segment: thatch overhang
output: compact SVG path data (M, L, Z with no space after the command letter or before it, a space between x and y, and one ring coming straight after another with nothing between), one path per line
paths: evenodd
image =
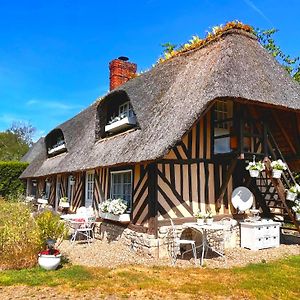
M68 148L68 152L49 159L41 154L23 173L22 177L37 177L51 174L78 171L103 166L110 166L118 164L129 164L154 160L163 156L180 140L185 133L215 99L224 97L236 100L242 100L259 103L285 109L300 111L300 85L290 77L286 71L257 41L253 35L240 30L230 30L203 47L182 54L156 66L151 70L136 78L132 79L70 120L58 127L63 131ZM126 93L131 102L139 123L139 129L96 141L98 126L97 115L98 106L105 102L114 94Z

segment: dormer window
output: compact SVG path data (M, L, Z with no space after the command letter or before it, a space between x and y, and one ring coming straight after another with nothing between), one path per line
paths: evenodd
M118 115L112 115L108 123L105 127L105 132L112 133L113 133L125 130L130 128L136 125L136 117L133 110L131 103L128 101L119 106L118 111Z
M55 129L47 135L45 140L47 149L47 152L49 157L54 156L61 153L67 151L63 133L60 129Z
M97 109L96 134L96 139L103 138L134 128L138 126L138 120L134 111L134 108L126 92L117 90L111 93L104 98L99 104Z

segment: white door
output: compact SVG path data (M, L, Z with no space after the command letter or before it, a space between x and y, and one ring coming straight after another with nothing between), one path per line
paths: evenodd
M88 207L92 206L93 202L94 186L94 171L88 171L86 174L85 194L85 207Z

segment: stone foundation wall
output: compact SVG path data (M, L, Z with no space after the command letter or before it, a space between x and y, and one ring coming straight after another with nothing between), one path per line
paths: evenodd
M170 247L174 238L173 232L170 226L164 226L159 228L158 237L145 233L141 233L110 223L103 222L96 224L95 233L95 238L104 239L109 242L116 241L122 242L136 252L145 254L154 257L168 257L170 252ZM225 249L239 247L240 243L240 238L239 226L229 226L224 230L208 231L208 240L210 245L221 252L224 252ZM180 225L176 225L176 237L184 239L191 239L196 241L196 246L202 244L202 234L194 230L188 228L184 228ZM187 249L181 249L182 251L189 250ZM180 251L180 248L176 250Z

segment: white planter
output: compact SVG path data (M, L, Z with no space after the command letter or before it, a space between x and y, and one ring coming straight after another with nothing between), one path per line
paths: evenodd
M205 220L206 224L208 225L212 225L213 223L213 218L208 218L206 219Z
M116 121L111 124L106 125L105 128L105 132L115 132L128 128L132 127L132 126L136 125L136 117L134 116L130 116L132 117L125 117L118 121Z
M250 177L257 178L258 177L260 172L257 170L249 170L250 176Z
M296 213L296 220L300 221L300 213Z
M197 220L197 224L200 225L204 225L204 219L202 219L198 218Z
M70 206L71 205L67 202L60 202L59 206L63 208L69 208Z
M282 172L282 170L279 170L273 169L272 173L272 177L277 179L281 178Z
M287 191L287 194L286 199L292 201L294 201L296 199L297 195L297 193L292 193L294 192Z
M123 223L129 223L130 221L130 214L126 214L116 215L109 213L104 213L100 211L100 216L102 219L106 219L116 221Z
M38 261L39 265L44 269L49 270L55 270L59 265L61 261L61 254L53 255L39 254Z

